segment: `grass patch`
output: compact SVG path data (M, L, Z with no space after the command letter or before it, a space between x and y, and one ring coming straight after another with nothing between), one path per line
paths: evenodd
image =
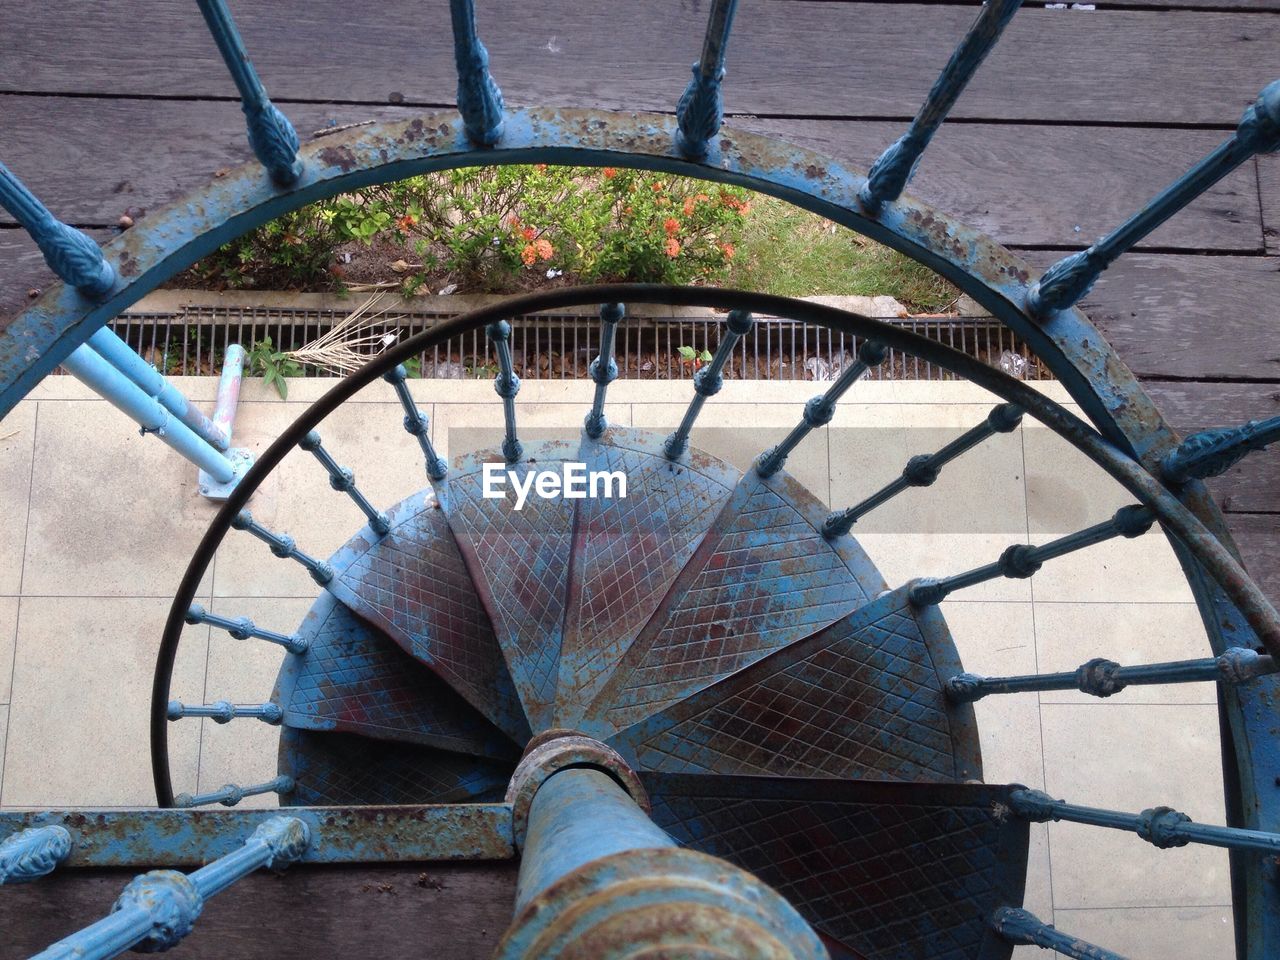
M772 197L755 193L726 283L730 286L782 296L831 295L891 296L916 312L933 312L948 306L960 295L957 289L934 272L899 253L863 237L828 220Z

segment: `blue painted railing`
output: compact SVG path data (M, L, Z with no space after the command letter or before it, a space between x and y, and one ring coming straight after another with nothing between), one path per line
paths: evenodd
M1167 807L1156 807L1134 814L1076 805L1055 799L1040 790L1024 790L1012 792L1010 799L1013 813L1032 822L1066 821L1131 832L1159 848L1178 847L1193 843L1239 850L1258 851L1274 855L1280 851L1280 834L1254 830L1196 823L1185 814Z
M1126 960L1123 956L1062 932L1023 909L1005 906L995 910L989 921L991 928L1005 941L1014 945L1036 946L1076 960Z
M405 412L403 423L404 429L417 440L425 458L425 467L428 477L433 481L443 480L447 474L447 462L439 456L431 440L428 418L417 407L412 397L407 384L407 369L402 365L398 365L385 375L384 379L393 386Z
M1033 576L1045 562L1117 537L1134 538L1147 532L1154 523L1154 514L1146 506L1132 505L1121 508L1111 519L1068 535L1041 546L1015 544L1006 549L994 563L945 578L922 578L914 582L908 590L911 603L921 606L938 604L954 591L1001 577L1023 579Z
M245 510L239 513L232 522L232 528L247 532L268 545L272 554L280 559L293 559L305 567L316 582L321 585L329 583L334 575L332 567L325 561L319 560L298 549L294 538L286 534L277 534L257 523L249 511Z
M312 431L298 444L302 450L312 453L329 474L330 486L336 491L346 493L366 517L371 528L377 535L384 535L391 529L387 515L377 510L359 490L356 486L353 471L340 466L323 446L320 436L317 431Z
M707 399L719 392L723 386L723 370L739 340L749 332L754 322L752 315L745 311L731 311L728 316L725 331L710 362L696 373L693 379L694 395L678 427L664 442L664 453L669 459L676 460L687 451L690 433Z
M1161 461L1161 476L1167 483L1180 484L1193 479L1204 479L1221 475L1250 453L1262 450L1271 444L1280 440L1280 415L1263 421L1254 420L1238 426L1205 431L1191 435Z
M607 425L604 409L607 388L619 375L617 363L613 356L617 325L625 314L624 305L616 304L603 304L600 309L601 330L600 337L600 351L589 367L589 374L595 385L592 407L584 422L585 431L589 437L596 439L603 435Z
M833 419L838 400L872 367L881 364L889 354L883 346L872 341L865 341L859 349L856 361L846 367L825 394L810 399L805 405L800 423L777 445L760 456L756 463L756 472L763 477L770 476L782 468L790 454L811 431L827 424Z
M202 794L193 794L185 793L177 795L174 799L174 806L181 808L189 808L214 804L219 804L230 807L238 804L247 797L269 793L286 794L292 792L296 785L292 777L281 775L262 783L243 787L235 784L227 784L217 790Z
M511 327L507 321L503 320L489 325L485 331L493 346L498 362L499 370L494 382L495 391L502 400L505 433L501 448L507 463L516 463L521 457L524 449L517 436L515 398L520 388L520 379L514 372L510 341L511 337Z
M172 949L190 933L207 900L263 866L279 870L301 859L311 841L311 828L299 818L280 816L262 823L240 848L187 875L173 870L157 870L141 875L127 885L107 917L45 949L31 960L109 960L132 948L140 952L157 952Z
M249 617L229 618L210 613L201 605L192 603L185 616L185 622L192 625L205 624L227 631L232 638L241 640L251 638L261 639L284 647L293 653L300 654L308 650L308 640L297 634L288 635L260 628Z
M738 0L713 0L700 58L692 67L693 76L677 104L677 130L675 141L678 150L691 159L702 159L707 155L711 139L717 134L723 122L723 107L722 86L725 74L724 66L728 43Z
M1112 696L1129 686L1211 681L1232 684L1239 684L1280 671L1280 665L1272 657L1250 649L1235 647L1216 657L1133 666L1123 666L1111 660L1096 658L1083 664L1074 671L1035 675L988 677L970 673L962 673L948 679L944 688L948 698L955 702L973 702L992 694L1076 689L1092 696L1103 698Z
M0 843L0 885L30 882L51 872L70 855L73 845L72 836L66 828L56 825L49 825L21 830L4 838Z
M167 711L168 719L174 721L185 718L209 718L220 724L226 724L237 718L254 718L272 725L279 725L283 718L283 711L279 705L270 703L240 705L224 700L202 705L189 705L177 700L170 700Z
M937 479L943 466L995 434L1012 432L1021 423L1022 411L1014 404L1003 404L993 409L983 423L969 430L934 453L915 456L909 460L899 477L862 501L842 511L833 512L823 523L824 536L833 537L847 534L858 519L909 488L931 486Z
M483 147L493 146L501 139L504 125L504 103L500 89L490 74L488 51L478 37L473 0L450 0L456 68L458 76L457 103L467 136L473 144Z

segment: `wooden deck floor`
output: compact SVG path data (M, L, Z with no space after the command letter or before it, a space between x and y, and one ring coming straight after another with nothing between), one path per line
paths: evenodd
M983 230L1041 267L1103 234L1232 131L1243 109L1280 70L1280 0L1144 0L1099 4L1097 10L1027 8L1020 12L926 156L911 191ZM198 15L186 0L132 0L127 4L49 4L43 0L9 0L0 42L0 156L63 218L104 238L127 208L154 208L249 156L234 88ZM1184 432L1280 412L1280 155L1247 162L1112 268L1083 306L1150 391L1173 425ZM726 95L731 124L783 136L865 168L910 118L976 10L973 3L848 2L844 0L744 0L730 51ZM453 103L454 80L447 3L389 0L366 8L341 0L235 0L235 13L265 85L305 137L329 124L398 116ZM671 111L696 58L706 13L705 0L545 0L535 3L481 1L482 32L505 95L510 103ZM1280 596L1280 455L1250 460L1214 484L1250 569ZM0 216L0 324L24 306L28 291L50 280L37 252L8 216Z

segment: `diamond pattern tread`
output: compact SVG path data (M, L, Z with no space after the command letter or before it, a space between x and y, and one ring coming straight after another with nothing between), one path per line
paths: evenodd
M828 541L818 530L827 510L798 483L784 473L762 480L754 471L743 477L667 596L583 718L582 729L604 738L747 666L769 653L805 638L850 613L886 586L872 563L849 537Z
M275 699L284 708L284 724L298 728L356 733L377 739L396 740L481 756L517 759L518 748L441 679L366 622L358 618L329 593L322 593L302 622L299 634L309 642L305 654L285 657Z
M810 637L774 652L614 736L608 742L640 769L673 773L742 774L922 781L981 780L980 748L971 705L950 706L942 690L945 679L959 671L959 660L937 607L914 609L902 588L879 598Z
M577 500L560 497L545 498L532 491L518 510L511 482L504 485L506 498L483 497L485 463L498 463L521 481L530 473L546 469L558 470L563 462L578 460L578 442L536 441L525 444L524 460L508 465L497 451L484 451L464 457L451 473L443 500L446 515L477 590L489 614L529 724L535 732L551 727L570 577Z
M461 755L412 744L375 740L347 733L309 731L285 727L281 732L278 771L295 779L295 789L281 798L283 804L291 806L357 805L388 805L501 801L514 763Z
M628 481L626 499L587 498L580 503L574 547L574 573L561 653L555 720L558 726L573 726L613 672L632 640L654 613L681 569L686 565L740 478L736 470L719 461L696 451L675 464L662 454L662 439L655 434L612 426L599 441L583 440L581 457L588 471L622 471Z
M529 737L529 729L492 626L434 494L429 490L410 496L388 513L392 529L379 539L365 529L335 554L331 562L338 572L327 588L337 599L431 669L498 728L520 744Z
M652 801L654 821L683 844L726 859L750 871L779 891L824 935L843 947L843 955L873 960L1007 960L1013 948L988 928L986 920L997 906L1022 904L1028 846L1028 823L1008 815L1009 786L817 780L645 773L640 776Z

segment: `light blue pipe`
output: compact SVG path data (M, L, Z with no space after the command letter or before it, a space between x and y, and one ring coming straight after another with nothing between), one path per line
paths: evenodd
M220 451L226 451L231 443L227 433L214 424L212 420L190 402L188 398L110 329L103 327L90 336L88 345L147 394L157 399L165 408L206 442Z
M173 417L158 400L151 396L90 347L83 344L63 361L63 366L74 376L138 423L145 433L155 433L163 442L221 483L228 483L236 477L234 467L226 457L179 420Z

